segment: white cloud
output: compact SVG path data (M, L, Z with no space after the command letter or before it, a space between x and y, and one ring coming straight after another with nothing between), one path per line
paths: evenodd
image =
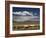
M13 14L21 14L20 10L19 12L13 12Z
M27 11L22 11L24 12L18 11L20 12L15 12L12 14L24 15L28 15L26 14L33 16L32 12L30 13Z
M37 13L34 13L34 15L37 15Z
M23 11L23 14L31 14L27 11Z

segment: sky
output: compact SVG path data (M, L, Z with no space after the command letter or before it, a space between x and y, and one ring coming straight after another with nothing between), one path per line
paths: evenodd
M35 17L35 13L38 17L40 14L40 8L30 8L18 7L13 7L13 12L18 12L22 11L20 12L26 11L30 12L31 15L31 11L32 13Z

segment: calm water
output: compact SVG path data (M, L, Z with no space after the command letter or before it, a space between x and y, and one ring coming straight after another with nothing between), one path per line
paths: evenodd
M19 22L30 21L40 21L40 17L36 16L13 16L13 21Z

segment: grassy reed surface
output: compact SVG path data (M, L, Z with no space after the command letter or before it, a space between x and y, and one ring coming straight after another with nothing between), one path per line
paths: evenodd
M39 21L34 21L36 22L32 21L20 22L13 21L13 30L35 30L40 29L40 25Z

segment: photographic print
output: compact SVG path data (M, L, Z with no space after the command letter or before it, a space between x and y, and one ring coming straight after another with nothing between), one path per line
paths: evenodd
M14 7L12 8L13 10L13 15L12 13L13 21L13 30L36 30L40 29L40 8L28 8L24 7L26 8L22 7Z
M7 26L6 33L9 33L5 35L8 36L14 36L12 37L17 36L28 36L32 35L30 36L35 35L43 35L44 33L44 12L43 14L44 10L43 11L44 7L44 3L39 3L35 4L37 3L24 2L6 2L6 9L7 7L6 12L6 26L7 24L6 28ZM7 17L7 15L8 15L8 16ZM9 28L9 29L8 30L8 28Z

